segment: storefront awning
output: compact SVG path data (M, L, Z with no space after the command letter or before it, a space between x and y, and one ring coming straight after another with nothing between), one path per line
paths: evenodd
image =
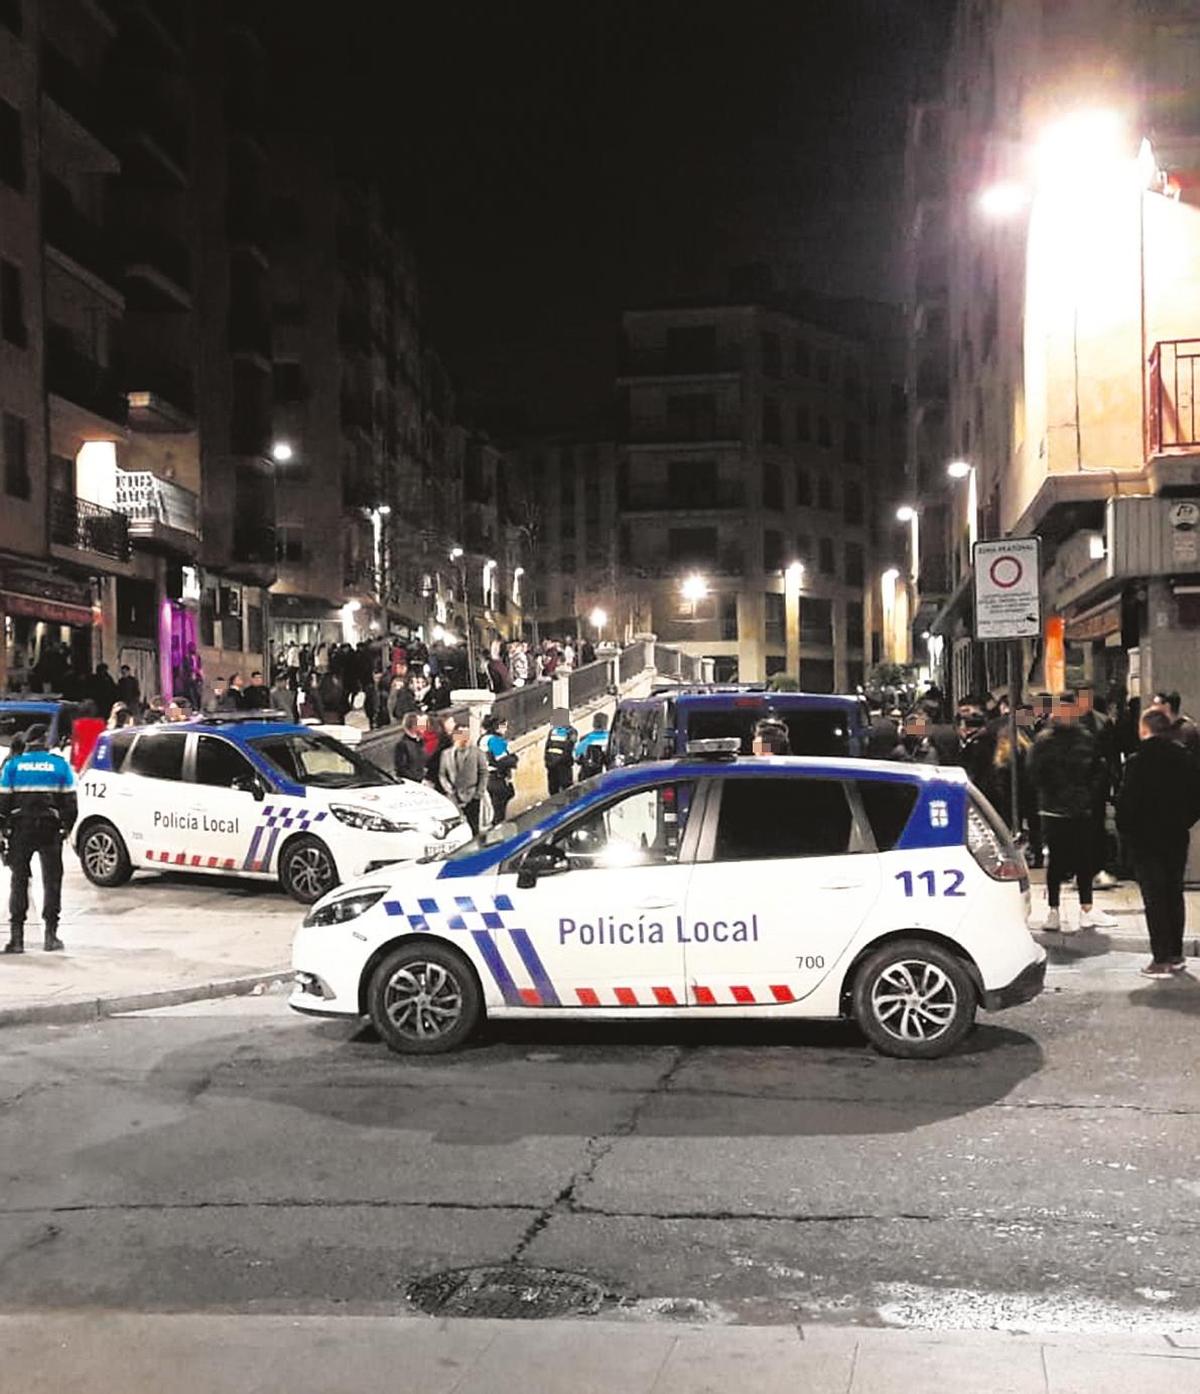
M6 591L0 591L0 606L11 615L19 615L48 622L77 626L90 626L96 622L96 615L91 607L58 600Z

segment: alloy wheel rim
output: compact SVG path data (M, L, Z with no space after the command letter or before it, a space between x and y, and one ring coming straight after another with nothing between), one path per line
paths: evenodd
M431 1041L447 1034L459 1023L463 1010L463 994L461 985L454 975L440 964L419 960L397 969L389 978L384 993L384 1010L391 1025L400 1035L412 1040Z
M872 1011L878 1024L893 1037L907 1043L933 1042L947 1031L955 1019L959 1003L958 992L948 975L934 963L924 960L902 960L887 966L878 976L871 992Z
M107 877L114 871L118 861L118 854L115 841L111 834L104 832L96 832L89 836L85 852L85 862L89 871L96 877Z
M302 894L316 897L328 889L332 881L332 867L327 857L321 849L309 846L294 853L292 859L292 882Z

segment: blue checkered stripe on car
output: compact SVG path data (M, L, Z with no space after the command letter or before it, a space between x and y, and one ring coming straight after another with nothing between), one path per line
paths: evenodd
M296 830L304 833L328 816L326 810L311 809L304 805L284 805L264 804L241 869L257 872L269 871L282 831Z
M443 898L419 897L414 901L385 900L382 907L390 917L405 920L414 933L464 933L469 935L507 1005L518 1006L561 1006L561 1000L526 929L511 923L516 912L511 898L505 893L486 898L459 895ZM514 978L501 946L505 935L532 983L532 987L520 987Z

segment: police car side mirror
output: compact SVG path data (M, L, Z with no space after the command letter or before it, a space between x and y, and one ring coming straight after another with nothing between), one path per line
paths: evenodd
M518 868L517 886L521 889L532 889L536 884L539 876L555 873L566 869L567 860L564 854L557 848L548 845L530 850L522 860Z
M233 780L232 788L238 791L250 793L256 801L262 801L265 797L265 787L259 777L255 776L238 776Z

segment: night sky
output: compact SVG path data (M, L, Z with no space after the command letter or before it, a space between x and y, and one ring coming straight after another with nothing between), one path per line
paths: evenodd
M324 92L339 104L368 103L378 170L397 181L421 255L431 331L467 401L516 404L537 425L574 425L611 396L620 309L692 294L721 295L729 267L756 261L770 263L779 282L839 294L898 298L897 220L906 101L934 76L949 0L558 0L417 4L345 0L341 12L355 17L349 59Z

